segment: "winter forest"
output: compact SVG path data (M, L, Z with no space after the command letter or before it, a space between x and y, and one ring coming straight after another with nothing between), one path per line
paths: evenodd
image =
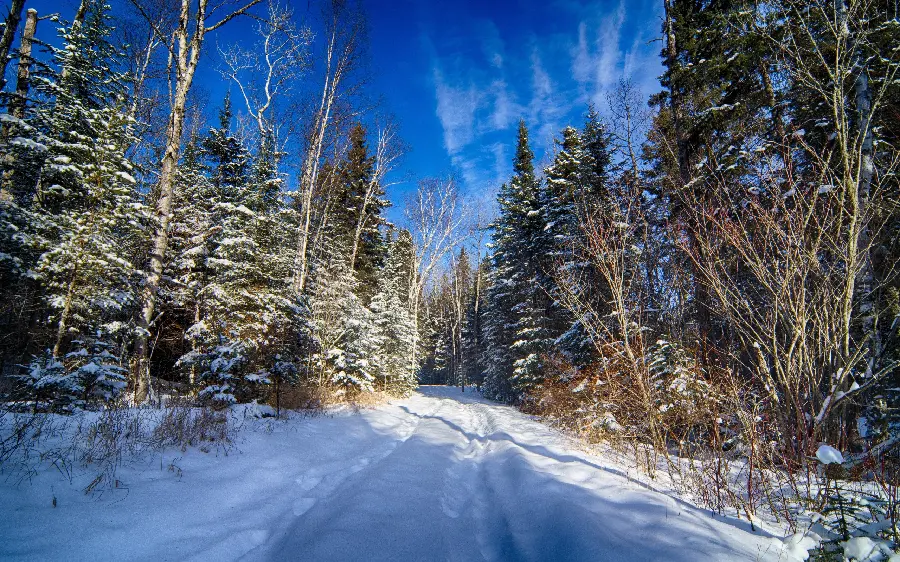
M539 158L533 132L547 125L522 116L510 145L512 175L489 189L492 201L485 206L453 169L435 177L408 177L401 166L419 150L402 139L397 119L372 86L368 37L383 2L240 0L80 0L44 13L25 0L6 0L0 37L0 454L4 504L33 479L90 474L79 495L116 494L135 459L229 451L240 438L234 420L252 418L280 448L294 434L276 428L361 423L401 408L425 424L445 415L427 405L459 400L457 414L491 407L513 429L529 428L530 451L567 438L603 450L643 480L749 536L777 537L778 551L752 546L755 559L894 560L900 550L900 206L900 6L894 0L660 0L651 35L663 70L651 92L624 74L600 101L585 105ZM541 537L515 551L483 546L517 526L485 529L479 559L583 559L602 538L570 550L540 550L559 538ZM690 554L674 547L648 553L650 559L745 559L739 550ZM310 536L294 559L355 559L364 552L315 550ZM205 550L200 559L271 558L258 550ZM447 471L473 491L486 484L452 462ZM65 558L60 552L7 550L10 559ZM354 433L337 425L325 440L352 447ZM442 498L448 521L469 516L465 505ZM324 495L299 513L326 522ZM15 514L0 516L1 538L16 533ZM494 420L467 431L490 440ZM329 493L355 482L352 469ZM131 552L125 559L151 559L148 552ZM498 517L472 510L475 522ZM757 541L735 535L731 546ZM384 558L415 559L397 551ZM227 32L242 25L240 41Z

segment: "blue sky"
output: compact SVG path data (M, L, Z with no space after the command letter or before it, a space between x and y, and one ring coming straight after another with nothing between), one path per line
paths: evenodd
M518 119L526 119L539 164L546 163L554 138L566 124L579 125L589 102L594 102L602 113L606 107L605 93L623 76L629 76L647 95L657 91L662 69L659 58L662 1L654 0L362 0L370 22L371 97L382 97L387 111L397 116L402 136L411 149L392 179L389 194L397 206L388 213L396 221L404 193L413 188L418 178L456 173L468 194L492 199L498 186L510 176ZM215 69L214 45L245 39L252 23L234 21L211 36L194 84L210 92L211 111L216 109L226 86ZM78 0L29 0L27 6L37 8L42 15L54 10L70 20ZM297 14L316 9L316 2L291 0ZM38 36L49 40L49 29L43 24ZM112 0L115 12L128 0Z
M606 107L606 92L622 77L630 76L647 95L656 91L662 69L658 54L662 3L656 0L611 1L535 0L434 2L427 0L370 0L366 3L372 26L372 56L381 89L389 106L401 120L403 135L412 148L404 166L416 176L438 175L455 170L470 193L491 195L510 174L518 120L523 117L531 130L531 138L539 162L552 146L552 139L567 124L579 125L590 101L602 112ZM409 188L400 184L397 191Z

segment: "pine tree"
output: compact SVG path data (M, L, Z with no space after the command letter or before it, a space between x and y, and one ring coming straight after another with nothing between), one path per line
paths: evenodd
M485 351L485 313L487 304L485 284L490 264L486 258L477 268L474 275L473 287L465 304L465 316L462 331L462 362L461 369L466 380L480 389L484 382L484 365L483 358Z
M193 389L197 382L200 342L209 338L209 330L204 322L205 312L204 291L212 274L206 261L212 252L213 240L222 228L214 223L216 192L204 171L202 149L198 138L192 137L185 148L182 162L177 171L170 239L172 258L167 266L165 279L171 280L160 287L160 309L180 311L186 325L183 334L191 348L178 362L185 367L188 384Z
M510 375L512 371L512 361L511 346L514 334L510 328L514 320L511 311L515 296L510 289L510 285L505 278L510 269L505 265L505 254L499 244L492 248L491 265L487 273L488 287L484 312L483 337L484 352L482 362L484 366L484 396L496 400L506 402L514 400L514 396L510 381ZM509 190L505 183L500 192L500 198Z
M543 288L547 286L546 276L540 265L540 258L543 254L542 242L544 238L545 224L540 208L541 200L539 179L535 176L533 163L534 155L529 146L527 129L523 120L519 125L517 149L513 162L514 174L509 185L510 198L501 202L501 223L505 222L512 235L507 251L508 261L507 278L503 280L509 284L513 298L513 338L511 353L513 371L511 375L512 385L519 398L541 379L542 356L549 348L550 341L546 323L547 298Z
M316 346L312 359L316 381L320 386L334 385L344 392L354 393L372 390L378 368L376 359L380 340L374 325L372 314L362 303L356 294L357 282L344 255L333 254L316 262L310 280L310 303L312 331Z
M92 367L77 364L76 357L65 352L74 338L91 338L93 343L83 345L95 350L111 348L125 338L136 295L137 271L131 261L147 221L126 151L133 142L130 120L124 110L128 107L124 74L117 71L122 55L107 41L112 31L106 3L87 2L83 24L63 29L63 47L51 50L54 66L45 66L35 88L48 102L35 107L29 127L21 127L32 135L31 143L21 142L44 158L39 182L20 237L34 259L28 266L28 275L39 282L53 322L52 354L77 371L86 393L98 385L90 381ZM105 395L111 398L121 386L113 384Z
M200 395L227 402L257 399L262 396L264 385L294 381L300 369L293 358L304 325L303 310L290 288L291 242L283 225L285 207L280 199L282 182L277 173L276 156L270 139L263 139L257 156L252 159L239 141L230 134L230 105L226 97L218 128L212 129L202 144L208 178L197 177L194 150L188 146L180 178L196 180L187 190L201 196L192 213L186 217L189 247L182 256L183 286L191 289L195 312L193 325L186 332L192 349L179 360L180 365L199 375L205 386ZM209 197L202 197L198 190L209 191ZM176 216L175 228L182 224Z
M366 130L360 123L351 130L349 139L350 145L346 158L339 170L339 190L335 207L329 222L333 237L340 240L340 244L347 249L351 266L360 282L360 294L367 303L377 285L378 273L386 254L386 243L380 229L387 224L381 213L390 204L384 197L385 193L375 177L375 157L370 155L366 142Z
M581 133L570 126L563 130L559 148L552 164L545 170L546 184L543 194L542 212L546 218L545 244L553 261L548 265L548 279L545 289L553 300L547 314L550 336L576 367L584 367L594 358L594 348L581 318L574 318L559 302L558 289L553 278L563 276L576 279L583 298L591 302L596 310L603 311L608 300L608 290L604 291L598 275L582 258L588 241L580 223L585 216L613 217L616 203L608 180L610 163L609 136L596 110L590 107Z
M389 391L403 395L407 394L415 387L416 367L413 362L413 347L416 343L416 324L407 301L409 297L409 270L413 267L412 240L408 231L402 229L397 237L390 243L385 264L380 273L378 290L373 298L370 306L379 338L378 356L381 367L381 385Z
M562 276L574 276L587 283L586 277L582 275L584 269L577 257L583 244L579 220L579 206L588 203L585 192L591 178L583 149L581 135L574 127L568 127L563 130L559 148L551 165L545 170L546 186L543 192L542 213L545 218L546 273L549 277L548 290L553 302L548 312L550 336L575 364L584 364L584 336L580 322L558 303L559 296L555 280Z

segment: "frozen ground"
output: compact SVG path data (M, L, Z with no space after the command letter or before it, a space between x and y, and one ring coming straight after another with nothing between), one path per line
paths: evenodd
M556 432L522 414L451 387L423 387L413 397L361 413L253 424L244 430L228 454L193 450L159 455L119 470L119 476L127 487L91 497L82 492L91 474L74 474L71 482L49 469L23 485L0 481L0 560L460 560L724 561L784 559L780 541L762 531L752 532L741 521L720 519L667 495L647 489L598 457L587 455Z

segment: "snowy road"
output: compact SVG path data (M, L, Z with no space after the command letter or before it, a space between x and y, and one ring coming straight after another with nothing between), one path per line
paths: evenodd
M374 428L392 437L354 460L360 470L337 485L319 487L319 475L311 478L310 507L269 553L277 560L311 559L380 560L655 560L678 561L761 559L772 543L642 487L617 474L612 473L582 454L566 450L564 438L509 407L500 406L448 387L423 387L415 397L371 416ZM394 420L384 417L392 408Z
M454 388L424 386L411 398L360 413L270 424L266 431L245 429L235 451L219 458L195 450L172 460L174 468L159 470L170 461L121 471L128 492L112 492L99 500L84 496L77 476L69 490L40 478L25 488L0 487L0 505L6 505L0 525L0 559L45 560L429 560L621 560L626 561L777 560L780 550L773 538L750 532L738 522L727 522L640 485L574 447L559 434L511 408L494 404ZM58 508L49 506L50 488L59 499Z

